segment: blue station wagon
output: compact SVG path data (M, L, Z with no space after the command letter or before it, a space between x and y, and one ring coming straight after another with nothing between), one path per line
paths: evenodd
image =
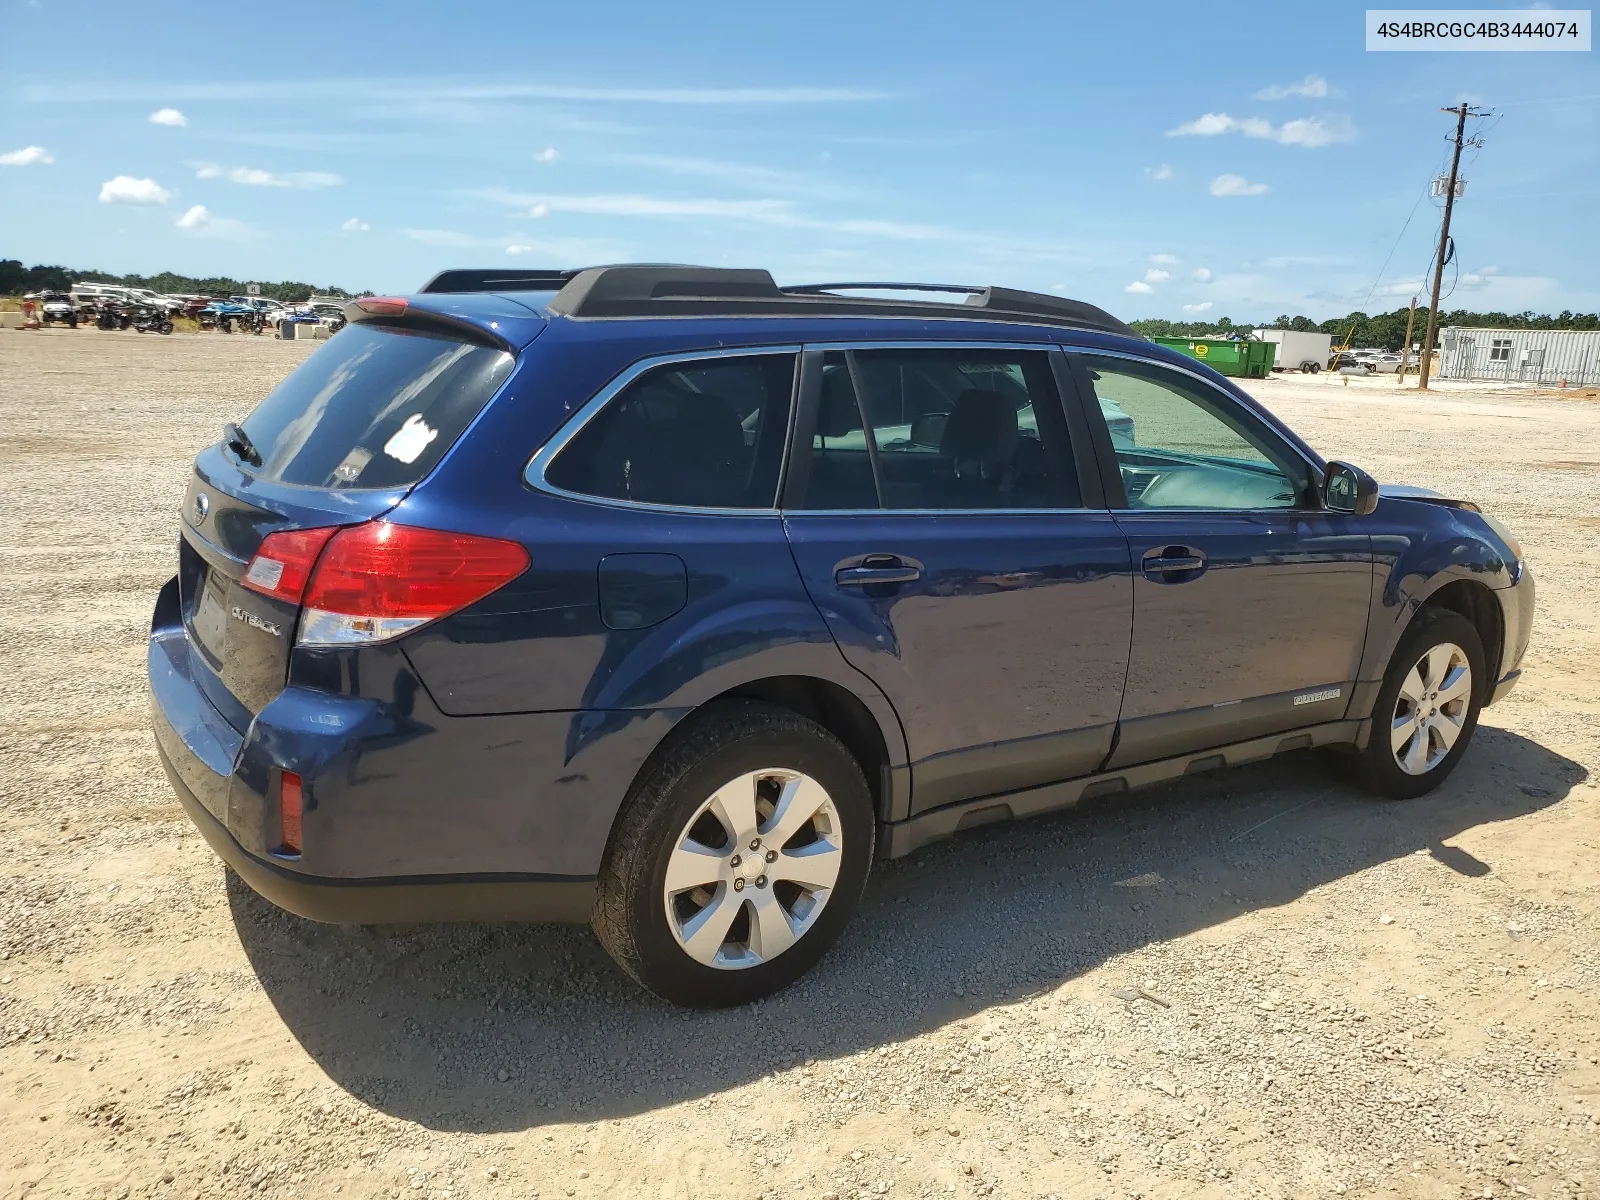
M779 288L766 271L635 265L574 271L445 271L415 296L355 301L349 323L197 459L182 511L176 574L157 597L147 658L156 742L181 804L215 850L257 892L295 914L342 923L469 919L589 922L621 967L660 996L693 1006L747 1003L801 976L842 932L876 856L897 857L958 830L1302 747L1338 747L1377 795L1414 798L1440 784L1464 755L1481 708L1514 687L1530 631L1534 586L1510 531L1466 501L1378 484L1353 465L1325 461L1229 379L1148 341L1093 305L1005 288L847 283Z

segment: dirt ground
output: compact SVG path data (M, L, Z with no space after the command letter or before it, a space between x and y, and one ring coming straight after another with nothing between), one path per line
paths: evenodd
M1600 1196L1600 744L1594 691L1600 679L1600 402L1462 390L1398 395L1391 380L1276 378L1252 386L1324 453L1358 462L1386 481L1417 483L1482 501L1519 532L1539 583L1538 615L1522 688L1486 714L1475 745L1443 790L1408 804L1377 804L1298 757L1093 803L1050 819L978 831L878 869L851 931L811 977L765 1004L711 1015L674 1010L642 994L612 967L587 930L483 925L377 930L317 926L280 913L232 883L173 801L147 731L143 646L155 592L169 574L189 458L311 350L268 338L0 331L0 1195L7 1197L709 1197L1327 1197Z

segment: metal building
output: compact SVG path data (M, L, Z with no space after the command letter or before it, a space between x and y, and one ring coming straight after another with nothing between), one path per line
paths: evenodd
M1474 328L1450 327L1442 330L1439 378L1531 382L1555 387L1564 379L1569 387L1600 384L1600 330L1590 331Z

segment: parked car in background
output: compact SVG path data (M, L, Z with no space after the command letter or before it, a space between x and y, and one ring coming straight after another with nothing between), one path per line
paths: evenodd
M80 308L97 305L104 301L124 301L128 299L128 289L119 285L82 282L73 282L70 291L71 298Z
M1379 373L1398 373L1402 362L1402 356L1397 353L1381 353L1376 355L1370 360L1375 371Z
M41 323L45 325L56 324L76 328L80 319L79 311L69 294L60 292L42 292L28 295L23 299L33 301L37 307Z
M1366 358L1358 356L1355 352L1342 352L1337 356L1334 366L1335 370L1363 371L1369 374L1374 373L1376 368L1373 362Z

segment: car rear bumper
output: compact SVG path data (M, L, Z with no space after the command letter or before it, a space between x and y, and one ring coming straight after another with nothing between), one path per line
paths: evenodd
M561 737L571 721L519 725L537 751L498 762L476 741L436 729L407 743L415 758L391 762L393 730L349 717L354 709L371 701L286 689L280 709L264 708L243 735L222 716L195 680L191 646L178 613L175 579L158 600L147 656L152 728L160 758L182 806L212 848L258 893L288 911L313 920L354 924L460 920L587 922L592 909L598 865L616 801L607 812L590 792L557 785L543 761L551 752L564 759ZM277 853L277 779L285 769L304 774L307 799L305 855ZM480 719L468 729L507 742L502 727ZM622 796L624 787L604 776L602 795Z
M305 875L257 858L246 851L189 788L158 739L162 764L187 815L215 853L259 895L282 909L313 921L342 924L379 924L452 921L513 921L555 923L587 923L593 906L596 885L593 879L508 877L484 878L452 876L372 880L332 879Z

